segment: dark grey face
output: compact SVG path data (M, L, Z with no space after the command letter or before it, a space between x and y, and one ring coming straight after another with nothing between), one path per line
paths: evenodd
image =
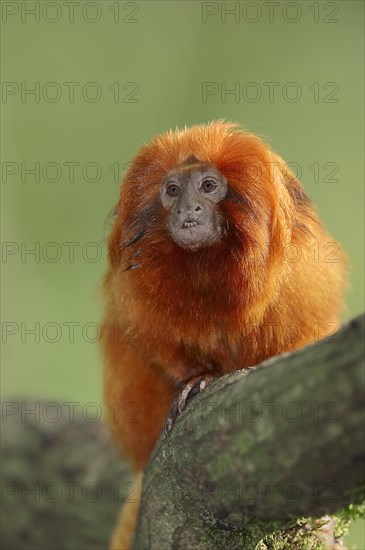
M223 227L223 221L215 205L227 195L227 183L224 177L212 167L195 165L182 167L169 173L161 191L161 203L169 211L168 228L173 239L179 246L193 250L215 243L221 238Z

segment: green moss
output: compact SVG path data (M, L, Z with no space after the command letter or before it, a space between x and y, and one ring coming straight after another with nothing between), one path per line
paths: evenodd
M361 504L351 504L347 507L343 509L333 516L335 523L335 538L341 538L347 535L349 531L349 527L351 522L357 519L365 519L365 501Z
M257 550L323 550L324 547L318 538L316 531L327 522L320 520L315 520L302 518L288 523L286 522L273 520L270 523L250 520L245 523L244 527L229 535L226 533L224 541L224 547L228 550L232 549ZM221 528L217 525L221 535L222 533ZM263 537L263 532L268 534Z
M280 520L262 521L247 518L243 521L242 528L234 529L223 521L217 520L210 515L211 528L207 537L203 532L197 547L205 550L211 548L213 540L216 547L223 547L227 550L235 549L248 550L324 550L324 544L318 539L318 530L327 524L327 519L301 518L289 522ZM339 539L346 535L351 521L365 516L365 503L360 505L350 505L333 516L335 523L335 538Z
M316 530L321 526L318 523L309 519L300 519L295 521L295 523L287 528L276 531L262 539L256 547L255 550L323 550L323 545L319 540L316 534Z

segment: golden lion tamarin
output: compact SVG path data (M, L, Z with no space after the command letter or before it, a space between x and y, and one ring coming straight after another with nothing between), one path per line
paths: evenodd
M344 285L344 254L323 227L305 191L281 158L258 137L241 129L235 124L218 121L168 133L155 138L138 152L123 180L114 223L108 242L109 266L104 283L106 310L103 326L104 386L112 433L139 473L143 470L162 428L168 433L189 396L201 390L212 377L255 365L272 356L301 347L336 330ZM127 548L134 528L137 506L124 510L112 543L112 548ZM116 406L124 407L134 403L137 422L116 422L112 412Z

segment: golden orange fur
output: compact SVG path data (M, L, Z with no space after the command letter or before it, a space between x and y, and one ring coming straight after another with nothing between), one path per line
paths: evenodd
M110 413L112 432L137 470L143 469L162 429L173 398L181 384L197 374L205 372L207 363L213 365L217 375L252 366L269 357L301 347L317 338L325 336L336 330L344 285L344 254L323 227L308 197L283 160L258 137L241 129L237 125L220 121L170 132L157 137L138 152L122 183L116 218L109 240L109 268L104 285L107 304L103 330L103 349L105 361L105 399L108 408L119 407L119 421ZM227 179L230 193L218 206L226 227L225 235L219 242L196 251L181 248L170 238L166 226L166 212L161 206L159 192L166 174L193 156L197 162L210 163ZM134 422L122 417L130 403L135 404Z

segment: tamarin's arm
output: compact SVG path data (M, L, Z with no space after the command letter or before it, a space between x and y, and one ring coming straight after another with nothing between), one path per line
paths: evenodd
M114 323L109 320L104 322L103 330L105 334L103 343L104 351L104 396L109 422L113 436L130 460L136 470L142 470L146 465L150 454L163 428L174 394L174 387L159 370L153 367L150 362L140 355L138 341L134 343L124 342L115 338Z

